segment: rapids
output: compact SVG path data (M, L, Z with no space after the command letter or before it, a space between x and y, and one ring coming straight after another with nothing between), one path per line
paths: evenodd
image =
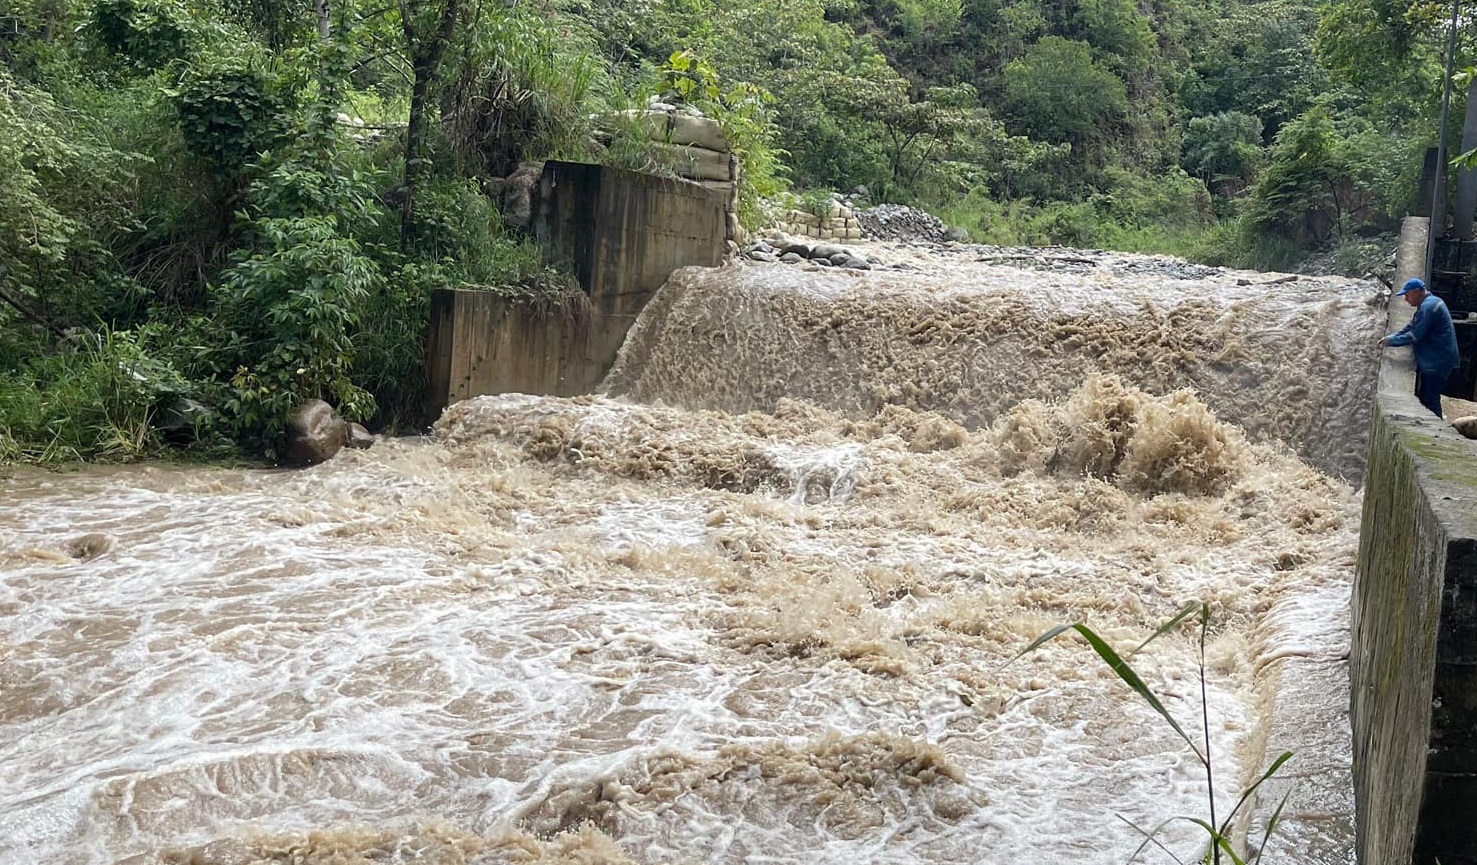
M735 412L771 410L780 398L807 400L861 418L891 404L938 412L972 428L992 422L1024 399L1063 399L1092 372L1114 373L1157 395L1185 388L1199 393L1221 420L1237 425L1255 440L1282 442L1326 472L1357 480L1362 470L1385 295L1370 283L1330 278L1286 277L1219 269L1142 256L1076 251L1018 256L890 246L884 251L891 266L868 272L824 268L732 266L678 271L641 315L606 383L607 392L632 399Z
M638 321L603 395L566 399L510 394L450 406L430 438L386 440L304 471L121 467L7 472L0 534L0 863L254 863L1061 863L1125 861L1142 840L1132 827L1205 810L1205 774L1175 733L1074 638L1015 656L1056 623L1083 621L1128 651L1191 599L1211 605L1206 677L1221 813L1274 752L1262 725L1280 688L1265 663L1282 652L1337 651L1358 529L1357 475L1382 312L1374 286L1328 279L1259 287L1267 278L1116 255L1068 272L876 246L894 265L862 275L770 265L679 272ZM1198 630L1186 624L1149 643L1133 664L1187 729L1199 730ZM1178 823L1162 839L1185 858L1202 839Z

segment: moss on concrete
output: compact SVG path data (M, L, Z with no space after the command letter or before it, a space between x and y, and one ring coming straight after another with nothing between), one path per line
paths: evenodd
M1464 439L1457 440L1447 436L1433 436L1429 431L1395 425L1401 444L1425 461L1424 467L1432 479L1454 483L1477 490L1477 460Z

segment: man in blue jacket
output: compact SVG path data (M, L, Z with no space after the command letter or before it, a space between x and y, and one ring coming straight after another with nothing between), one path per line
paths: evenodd
M1453 322L1449 310L1440 298L1428 292L1425 283L1417 277L1406 281L1398 295L1416 310L1405 328L1381 338L1381 346L1411 346L1418 373L1416 393L1421 403L1438 416L1442 417L1441 394L1446 380L1459 364L1459 355Z

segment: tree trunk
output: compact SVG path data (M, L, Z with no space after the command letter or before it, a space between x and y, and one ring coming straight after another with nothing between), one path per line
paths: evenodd
M460 13L462 0L443 0L435 32L428 36L418 31L410 0L401 0L400 5L403 31L413 70L413 84L406 134L405 167L402 186L401 221L402 244L407 245L415 238L415 195L417 183L424 170L424 158L421 153L424 144L427 106L430 99L431 85L452 36Z
M405 165L402 184L401 219L402 242L407 244L414 238L414 200L416 186L423 167L423 160L419 154L422 149L425 129L425 111L430 85L431 71L421 63L416 63L414 70L414 77L406 135Z
M320 40L327 41L330 37L329 0L314 0L314 8L317 20L317 27Z

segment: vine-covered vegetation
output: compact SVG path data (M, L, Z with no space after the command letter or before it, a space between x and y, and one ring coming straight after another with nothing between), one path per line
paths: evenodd
M1376 0L645 0L12 0L0 7L0 459L136 458L175 444L208 452L273 452L291 406L304 397L325 397L350 419L393 429L419 424L428 293L437 286L471 286L544 300L576 289L503 214L499 182L528 162L565 157L661 171L661 154L610 117L655 98L690 103L719 121L742 160L741 215L752 228L765 220L765 203L785 191L864 190L871 201L908 203L934 211L983 242L1127 247L1187 254L1224 263L1274 266L1363 232L1385 230L1410 206L1422 152L1435 141L1444 39L1441 6Z

